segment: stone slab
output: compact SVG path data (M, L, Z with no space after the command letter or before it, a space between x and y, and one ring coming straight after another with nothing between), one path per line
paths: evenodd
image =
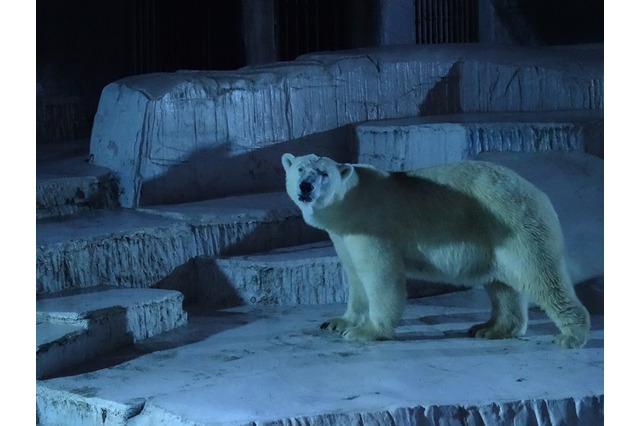
M347 298L346 280L334 249L330 241L290 247L252 255L228 257L202 257L197 260L199 279L198 303L221 307L235 306L241 304L274 305L289 305L346 302Z
M65 324L65 323L60 324L40 322L36 319L36 344L37 348L50 342L58 340L68 335L79 332L82 332L86 330L86 324L84 323Z
M68 289L91 287L103 285L134 288L154 286L162 280L167 288L180 284L179 290L190 293L189 288L194 282L173 283L170 275L191 268L190 260L201 255L233 254L259 252L283 246L301 244L326 239L326 235L307 226L303 221L299 212L285 193L278 192L216 199L190 204L159 206L138 211L123 209L90 212L70 218L42 221L36 224L36 293L52 293Z
M356 162L370 164L383 170L396 171L407 170L461 160L473 154L490 151L535 152L562 151L581 151L603 156L604 134L604 118L601 110L588 111L477 113L427 116L369 122L356 125L355 131L358 156Z
M168 331L187 324L187 313L182 309L183 295L175 291L152 289L103 289L99 291L36 300L36 374L38 378L48 377L74 365L106 352Z
M38 219L70 215L87 210L113 207L118 205L118 184L111 170L87 163L87 156L77 156L71 158L51 160L37 163L36 172L36 218Z
M551 321L538 310L532 308L529 329L523 338L503 340L485 340L466 337L468 327L489 317L489 300L483 290L473 289L444 295L410 300L399 327L397 341L351 343L318 328L325 318L343 313L344 304L285 307L244 306L209 314L207 321L196 322L202 330L184 327L184 336L199 334L201 340L166 350L154 352L113 367L88 373L37 382L37 413L42 424L125 424L136 425L159 424L194 425L198 424L269 425L388 424L409 425L432 424L603 424L604 383L603 370L604 333L602 316L593 316L591 337L584 349L564 350L553 345L551 337L558 332Z
M532 47L482 44L472 43L393 46L304 54L297 60L318 62L330 67L340 65L342 69L349 69L348 62L353 57L365 58L374 63L380 76L380 91L374 99L381 100L372 104L393 104L399 99L408 104L403 107L427 115L462 112L555 111L582 109L603 109L603 45L598 44L555 47ZM437 85L432 87L422 81L416 85L405 84L405 78L417 75L428 78L434 76L424 64L438 62L449 67L446 75L440 77ZM379 119L411 116L411 114L371 117L367 119ZM424 97L413 97L418 92L426 89ZM368 79L362 79L359 86L369 85ZM420 100L419 106L407 101Z
M483 46L474 45L445 45L397 46L305 55L296 61L230 71L194 71L133 76L112 83L104 88L95 118L91 141L91 151L95 163L115 171L120 181L120 203L126 207L182 202L225 196L234 193L268 191L282 186L283 174L279 163L280 155L286 151L309 152L341 158L350 155L350 141L343 130L354 123L371 120L446 113L506 111L555 111L577 109L603 109L603 50L600 44L589 48L559 49L510 46Z
M283 191L260 193L240 195L211 199L188 203L142 207L136 210L189 223L229 223L259 221L268 221L299 216L296 206Z
M330 240L321 242L282 248L265 252L240 256L203 256L198 258L196 264L198 272L198 303L214 307L226 307L244 304L270 306L274 305L293 306L301 304L306 305L333 303L346 303L348 296L348 285L341 264ZM407 284L408 297L420 297L458 290L455 286L446 284L409 280Z
M185 250L192 245L193 238L188 228L174 220L130 210L106 210L89 212L72 217L36 223L36 294L54 293L62 290L101 286L138 287L149 287L185 261Z

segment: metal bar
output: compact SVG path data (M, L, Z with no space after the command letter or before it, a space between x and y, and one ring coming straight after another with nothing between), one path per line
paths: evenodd
M430 31L429 38L429 43L433 43L437 40L435 40L435 36L437 31L436 25L436 21L435 17L437 12L436 11L436 3L435 5L436 0L429 0L429 13L430 11L429 24Z

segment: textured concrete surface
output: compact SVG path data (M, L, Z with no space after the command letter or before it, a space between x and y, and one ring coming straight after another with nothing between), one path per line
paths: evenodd
M342 158L351 151L350 142L339 129L361 121L461 112L548 111L603 109L603 45L577 48L528 48L512 46L481 46L475 45L433 45L393 47L305 55L294 61L232 71L195 71L146 75L125 78L104 87L95 119L91 141L91 152L95 164L115 170L120 181L120 202L126 207L191 201L245 192L269 191L281 186L282 176L279 159L284 150L294 149Z
M68 375L37 382L37 412L42 425L130 424L134 425L255 424L603 424L603 318L594 314L591 339L585 349L562 351L551 344L556 329L546 316L533 308L528 335L518 340L488 341L465 338L466 328L489 317L485 292L475 289L410 301L396 341L352 345L317 328L325 318L343 313L346 294L343 275L331 248L324 244L302 247L297 245L326 239L326 235L307 227L284 191L197 201L237 191L252 192L283 188L284 178L279 161L281 152L315 153L350 162L356 152L383 168L414 168L488 150L544 151L548 150L587 151L602 155L602 46L573 49L537 49L425 46L308 55L294 62L228 72L184 72L127 78L105 88L93 135L92 150L96 163L112 167L125 185L123 199L131 205L148 205L138 210L104 210L37 222L37 295L108 285L125 287L117 291L149 291L150 286L179 290L190 303L189 324L149 338L185 316L176 299L173 308L145 307L131 318L123 304L110 299L73 299L80 308L61 314L62 300L38 299L39 306L54 305L37 326L38 376ZM582 283L597 305L603 301L603 161L577 152L538 155L491 152L476 157L511 166L550 194L564 228L572 280ZM76 160L42 174L42 205L54 206L47 215L74 214L91 206L81 204L99 189L104 170ZM351 126L363 120L472 111L469 115L426 117L365 123L359 129L380 138L378 147L355 146ZM411 282L411 295L428 294L434 290ZM87 361L101 344L116 350ZM250 305L217 311L211 307L240 302ZM147 206L154 201L174 202L188 199L190 203ZM488 115L485 111L521 111ZM54 207L67 203L80 209ZM577 108L593 111L565 112Z
M63 159L49 159L38 162L36 172L36 219L66 216L93 209L113 207L118 205L118 187L114 174L108 169L87 163L87 155Z
M196 259L198 290L196 299L199 304L211 307L223 307L236 306L240 304L280 306L310 305L342 302L346 303L348 296L347 280L332 244L329 240L320 242L277 249L271 251L239 256L203 256ZM409 280L407 286L409 298L432 295L458 290L455 286L443 283L431 283Z
M558 330L544 314L533 308L528 332L523 338L491 341L466 337L466 330L475 323L489 318L489 302L484 290L476 289L410 301L398 330L398 340L356 345L318 327L325 318L343 313L344 304L268 308L247 306L216 312L190 313L190 324L161 337L174 345L103 370L37 382L37 411L41 424L176 425L228 424L239 425L267 424L271 425L388 424L565 424L598 425L603 423L603 338L603 317L593 315L591 337L584 349L562 351L551 342Z
M136 211L117 211L94 213L59 222L38 223L37 228L37 291L41 293L103 285L116 285L124 287L148 287L155 286L182 291L189 301L227 305L234 302L287 304L297 301L305 303L337 302L344 300L343 278L334 257L318 256L298 248L283 251L275 264L264 251L327 239L326 235L304 224L296 208L283 192L234 197L170 206L158 206ZM492 153L479 154L475 158L493 161L515 169L549 195L559 215L565 235L570 273L575 283L603 276L604 167L602 158L577 152L517 153ZM434 159L428 156L414 156L411 161L415 167L428 166ZM313 284L316 279L327 285L321 295ZM295 286L300 281L310 283L305 287ZM260 256L234 257L251 254L264 253ZM303 261L294 250L307 257ZM378 160L388 163L389 156ZM220 254L227 258L210 258Z
M519 340L487 341L464 337L466 328L489 317L485 292L477 289L410 301L396 341L353 345L317 328L325 318L342 313L345 305L326 303L345 300L344 281L327 244L266 251L280 246L299 244L301 239L323 237L302 223L283 193L237 197L130 211L94 213L60 221L46 221L38 223L38 256L57 248L77 245L76 251L48 256L65 260L47 267L37 263L38 275L59 274L59 283L82 274L86 283L99 283L94 277L127 276L123 283L159 282L183 288L187 297L207 303L228 294L252 305L219 311L204 306L194 307L187 325L84 362L87 349L106 343L110 350L122 345L121 336L143 335L148 323L164 325L163 314L150 311L132 321L128 332L123 308L105 298L71 303L93 312L93 340L85 338L83 326L72 325L84 315L64 314L59 299L39 299L40 306L53 305L45 318L58 322L46 330L37 324L39 377L46 377L62 370L70 376L37 381L37 409L41 425L130 424L136 425L255 424L430 424L603 424L603 318L594 314L591 338L585 349L564 351L553 346L552 337L558 331L546 316L533 308L528 334ZM573 280L597 280L596 290L603 291L603 160L577 152L551 153L489 153L475 156L510 166L545 190L555 204L566 236L570 270ZM319 305L266 307L261 304L324 303ZM121 263L103 257L119 247ZM166 263L174 254L178 266L171 270ZM164 315L172 319L180 310ZM132 256L138 264L125 263ZM103 311L94 303L106 303ZM411 288L419 294L419 283Z
M180 292L155 289L115 289L111 288L65 296L36 300L36 377L41 378L53 375L73 365L122 346L155 336L186 324L187 316L182 307L184 297Z
M179 222L156 216L128 210L105 210L86 213L61 221L39 222L36 226L36 290L38 294L51 293L64 290L105 285L124 287L148 287L166 275L174 268L187 260L185 251L192 246L193 238L188 228Z
M159 206L140 211L122 209L91 212L63 220L36 223L36 286L38 294L72 289L105 285L124 287L150 287L165 279L179 267L198 255L250 253L315 241L324 236L305 224L295 206L283 192L224 198L183 205Z
M533 112L517 113L473 113L449 115L426 116L368 122L355 126L356 142L358 155L357 162L369 164L384 170L396 171L412 169L461 160L473 154L490 151L531 152L569 151L587 152L603 157L604 118L601 110L587 111L562 111L550 113Z
M232 306L240 304L275 305L321 304L325 303L346 302L347 298L346 280L330 240L318 243L289 247L256 254L230 257L202 257L197 260L200 290L198 299L199 303L215 306Z

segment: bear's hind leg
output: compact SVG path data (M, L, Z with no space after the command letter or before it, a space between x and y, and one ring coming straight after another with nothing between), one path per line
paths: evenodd
M547 279L545 285L534 289L529 289L531 299L541 307L554 322L560 330L562 334L555 336L555 342L562 348L582 348L588 339L590 328L590 316L587 310L578 299L567 274L564 274L564 279L553 277Z
M491 302L491 317L487 322L475 325L470 328L468 332L471 336L490 339L502 339L511 338L523 335L526 331L528 319L527 301L525 297L516 290L509 286L499 281L495 281L485 285Z

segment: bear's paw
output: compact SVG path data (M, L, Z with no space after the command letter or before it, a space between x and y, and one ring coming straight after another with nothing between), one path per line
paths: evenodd
M342 317L335 317L337 318L332 318L324 322L320 327L320 328L325 330L343 332L349 328L353 328L353 324L348 320Z
M487 321L489 322L474 325L469 329L468 334L473 337L493 340L498 339L507 339L520 336L524 334L523 326L520 324L511 324L507 325L501 324L497 324L491 321Z
M395 338L395 333L392 327L375 327L370 321L360 326L349 328L342 332L342 336L347 340L352 341L364 342L380 340L389 340Z
M581 348L585 345L587 338L585 337L579 337L572 335L564 334L560 334L555 337L555 343L562 348L569 349L577 349Z

